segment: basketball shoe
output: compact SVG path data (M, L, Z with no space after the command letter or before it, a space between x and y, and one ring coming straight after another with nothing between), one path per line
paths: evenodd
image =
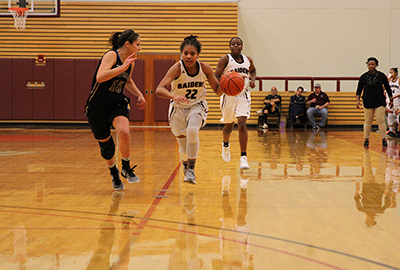
M122 167L121 174L124 178L126 178L129 183L136 183L140 181L139 177L134 173L134 169L135 167L136 169L137 165L133 166L133 167L126 170L123 168Z
M184 182L191 184L196 184L195 174L194 169L190 168L186 171L186 172L184 180Z
M112 183L114 190L122 190L124 189L124 185L121 180L119 176L119 171L117 171L117 174L112 174L112 173L110 174L111 176Z
M222 157L225 162L229 162L231 160L230 147L231 146L225 147L224 146L222 141Z
M240 161L240 169L250 169L247 158L247 156L241 156Z

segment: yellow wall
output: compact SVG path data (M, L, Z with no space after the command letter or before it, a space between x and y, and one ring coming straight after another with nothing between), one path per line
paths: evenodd
M7 17L0 18L0 57L5 58L35 57L39 54L44 54L46 58L98 58L108 49L107 42L111 33L131 28L140 34L142 41L142 53L179 53L179 46L185 36L193 34L198 36L203 45L203 50L199 59L208 63L215 68L217 63L221 56L229 52L228 43L230 38L238 34L238 7L237 3L119 3L101 2L97 3L89 2L61 2L61 16L57 18L47 18L27 17L26 30L16 30L13 25L13 18Z

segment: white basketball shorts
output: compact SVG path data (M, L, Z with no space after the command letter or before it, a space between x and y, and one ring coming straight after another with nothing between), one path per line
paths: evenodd
M186 136L186 131L189 120L191 116L195 114L199 114L202 118L203 122L201 127L205 127L208 111L208 103L204 100L189 108L175 107L170 104L169 111L169 122L171 129L172 133L177 137L181 135Z
M241 94L237 96L230 96L223 94L220 98L220 107L222 114L222 118L219 120L223 123L231 123L235 122L238 117L247 117L247 120L250 116L251 100L246 94Z

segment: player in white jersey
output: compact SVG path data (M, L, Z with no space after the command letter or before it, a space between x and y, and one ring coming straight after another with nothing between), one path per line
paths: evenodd
M398 124L399 123L400 107L400 89L398 73L398 69L396 68L391 68L388 77L390 87L392 92L393 100L393 107L390 108L388 104L389 103L389 99L387 96L387 104L386 108L387 114L387 119L389 130L387 133L390 136L395 137L400 137L400 132L395 132L396 128L396 124L397 126L397 130L400 130L400 128Z
M238 37L235 37L230 40L229 45L231 53L223 56L218 63L215 74L218 79L220 79L222 74L233 70L239 73L245 80L245 85L243 90L238 96L229 96L225 94L221 95L220 104L222 115L221 122L225 124L223 131L222 156L224 161L229 162L231 158L229 142L230 134L232 132L236 118L238 122L239 140L241 154L240 163L240 169L249 169L247 158L247 146L248 136L246 122L250 115L251 96L248 87L254 88L255 86L256 70L252 59L242 54L243 44L242 40Z
M199 150L199 129L205 125L208 109L205 98L206 92L205 81L207 80L215 93L219 96L223 93L219 86L219 83L212 69L208 64L198 61L199 56L201 49L201 45L196 36L191 35L185 38L180 47L182 60L174 64L168 71L156 89L156 93L159 97L171 100L169 111L169 120L172 132L176 137L179 144L179 152L183 165L183 169L185 177L184 181L192 184L196 184L194 169ZM171 85L171 91L166 89Z

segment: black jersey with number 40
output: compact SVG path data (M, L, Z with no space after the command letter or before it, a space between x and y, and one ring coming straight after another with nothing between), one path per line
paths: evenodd
M101 83L97 82L97 76L98 70L102 62L104 55L103 55L96 69L93 79L90 94L87 100L87 104L116 104L120 102L126 98L123 92L123 90L130 75L131 69L130 65L128 69L107 81ZM113 69L123 64L117 51L114 49L111 51L115 51L117 59L115 64L110 68Z

